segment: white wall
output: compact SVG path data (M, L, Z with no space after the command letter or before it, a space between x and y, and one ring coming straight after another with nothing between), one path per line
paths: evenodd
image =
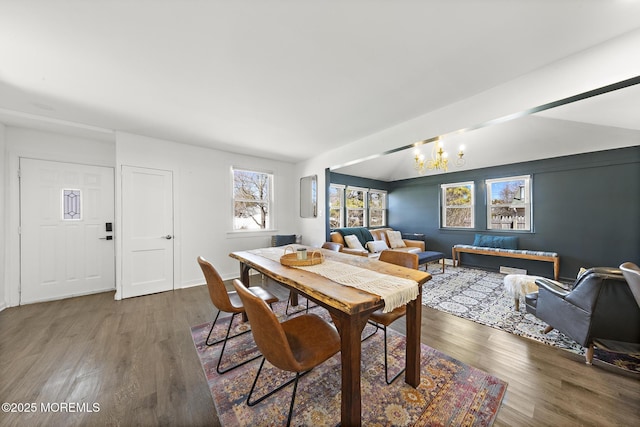
M326 168L337 166L443 134L474 126L498 118L503 117L570 96L640 75L640 29L554 63L537 71L436 111L424 115L325 153L310 160L296 165L296 176L318 174L320 189L326 185L324 177ZM298 219L299 229L308 244L325 240L325 215L326 203L324 191L320 190L318 200L320 215L314 219Z
M16 306L19 302L19 184L17 176L20 157L25 157L114 167L116 171L116 242L122 219L120 209L120 173L122 165L156 168L170 170L174 172L175 230L175 287L179 288L202 284L204 280L196 261L198 255L204 256L214 264L224 278L239 277L238 262L227 256L232 251L269 246L271 234L289 234L300 233L296 227L298 182L292 164L236 154L143 137L125 133L116 133L113 137L114 141L74 137L60 133L0 125L0 162L3 166L0 178L0 217L4 226L0 231L0 261L4 251L6 268L0 275L0 306ZM276 207L275 215L276 229L260 233L231 233L231 166L274 172ZM120 286L121 253L116 245L116 286Z
M294 164L241 155L118 132L116 136L117 177L123 165L171 170L174 178L174 248L175 268L174 275L176 288L202 284L204 279L195 258L201 254L214 265L224 279L239 277L239 263L227 255L233 251L269 246L272 234L297 234L295 219L298 213L295 195L298 191L298 181L294 176ZM275 231L244 233L232 232L232 192L231 170L232 166L274 173L275 207ZM120 184L116 183L116 199L120 200ZM117 206L116 223L122 211Z
M0 311L6 308L5 290L7 267L5 256L5 249L6 243L5 239L7 224L5 220L6 216L5 185L8 167L5 161L6 159L5 153L6 149L5 136L5 127L1 122L0 124L0 179Z

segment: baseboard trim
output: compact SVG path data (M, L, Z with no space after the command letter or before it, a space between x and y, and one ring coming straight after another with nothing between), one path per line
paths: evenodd
M190 281L186 283L183 283L180 288L176 288L179 289L185 289L199 286L203 286L207 284L206 283L200 280L196 280L194 281Z
M91 295L108 292L116 292L116 288L115 287L111 288L107 288L98 290L93 290L91 291L78 293L62 297L56 297L43 299L35 301L25 302L21 302L20 306L24 305L55 301L85 296Z

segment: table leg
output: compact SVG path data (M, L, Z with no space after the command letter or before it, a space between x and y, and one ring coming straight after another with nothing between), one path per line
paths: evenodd
M240 279L245 286L248 287L250 286L250 278L249 273L251 268L248 265L241 262L240 265Z
M407 332L406 341L406 363L405 382L416 388L420 383L420 371L421 349L420 343L421 327L421 315L422 287L420 287L417 298L407 304L406 321L406 328Z
M363 329L367 322L370 313L363 313L350 316L342 313L338 314L331 313L333 320L340 334L341 342L342 386L341 391L342 395L341 402L341 426L361 426L361 334Z
M298 293L294 291L290 291L290 303L292 307L299 306Z
M250 283L250 274L251 267L246 264L242 263L240 263L240 279L243 284L247 287L251 286ZM242 321L244 322L248 322L248 318L246 312L242 311Z

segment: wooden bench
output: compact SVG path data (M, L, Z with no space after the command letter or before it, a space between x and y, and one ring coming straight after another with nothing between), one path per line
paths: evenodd
M466 253L495 256L524 259L540 261L553 262L554 280L559 280L560 259L558 254L554 252L535 251L514 249L507 249L458 244L453 246L452 251L453 265L457 266L461 265L461 253Z

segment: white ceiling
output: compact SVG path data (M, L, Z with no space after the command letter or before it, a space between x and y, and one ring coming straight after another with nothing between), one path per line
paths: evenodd
M640 83L630 86L521 117L495 123L470 131L440 136L443 147L449 154L450 164L447 172L454 172L576 154L640 145ZM433 156L434 142L416 147L411 147L333 170L343 174L385 181L392 181L415 178L422 175L415 169L415 153L422 153L427 159ZM464 147L465 164L458 167L452 163L460 146ZM441 170L426 170L425 176L446 173Z
M0 0L0 123L62 128L112 138L112 130L294 162L303 160L481 92L640 27L640 2L627 0L596 1L576 0L360 1L182 0Z

